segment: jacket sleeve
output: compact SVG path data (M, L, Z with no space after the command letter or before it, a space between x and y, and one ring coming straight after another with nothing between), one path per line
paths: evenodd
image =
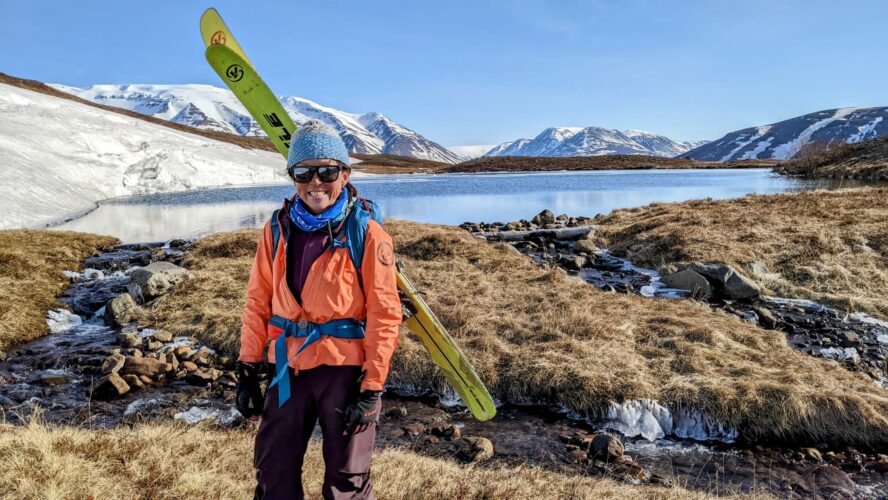
M390 368L390 361L397 344L399 329L402 319L402 311L397 286L395 259L392 239L379 224L371 220L368 227L361 269L367 312L367 319L364 344L366 358L362 368L367 372L361 385L361 390L382 390Z
M239 360L246 362L261 362L267 339L267 324L271 314L271 304L273 291L272 282L272 248L270 223L267 222L260 236L255 257L246 290L246 303L242 318Z

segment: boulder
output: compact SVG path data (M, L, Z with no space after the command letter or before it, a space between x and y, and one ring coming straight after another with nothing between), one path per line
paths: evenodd
M132 321L136 311L137 305L132 296L128 293L122 293L107 303L105 308L104 319L105 323L114 328L118 328Z
M770 329L776 328L777 324L777 320L773 314L766 308L759 306L757 306L752 308L758 317L759 323L762 327Z
M591 239L583 239L575 242L572 249L576 252L584 252L588 254L592 254L597 252L598 248Z
M726 286L729 279L734 272L729 266L721 263L711 263L691 262L686 268L706 278L718 286Z
M150 377L158 376L172 369L170 364L162 362L156 359L145 357L138 358L134 357L126 357L122 370L124 374L143 375Z
M586 258L582 256L565 256L558 260L560 264L567 269L577 271L582 269L586 264Z
M95 382L90 392L92 398L99 400L109 400L121 396L130 390L130 386L121 376L116 373L112 373Z
M597 435L592 441L589 448L588 455L595 458L609 462L614 462L618 460L623 456L625 451L623 443L616 437L606 433L602 433Z
M158 261L132 272L127 288L130 294L142 302L148 302L171 291L173 287L189 274L187 270L169 262L163 261Z
M101 373L104 375L120 372L118 371L123 368L126 359L123 355L119 354L113 354L105 358L101 366Z
M489 439L482 437L467 437L462 439L466 446L463 451L463 454L466 459L472 462L480 462L492 458L494 454L494 448L492 443Z
M687 290L691 291L692 295L697 298L708 299L712 294L712 288L706 278L693 270L685 269L662 277L661 280L667 287Z
M726 282L724 289L724 294L730 298L740 300L748 300L758 298L761 294L761 288L754 282L734 271Z
M556 218L553 212L547 209L541 212L534 217L531 221L532 223L540 226L544 226L556 223Z
M117 341L121 344L125 346L130 348L134 348L141 347L142 343L142 339L137 333L131 332L122 332L117 334Z
M161 342L171 342L173 338L172 333L163 330L159 330L154 332L151 336L152 336L154 340Z

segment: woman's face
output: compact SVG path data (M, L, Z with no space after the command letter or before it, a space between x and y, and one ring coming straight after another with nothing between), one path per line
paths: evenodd
M309 182L305 183L294 182L296 188L297 194L309 211L315 215L320 213L334 204L337 200L343 188L348 181L350 173L349 169L343 168L339 173L338 178L331 182L321 182L317 173L313 174ZM300 162L297 166L304 167L335 166L340 165L337 161L330 159L311 159Z

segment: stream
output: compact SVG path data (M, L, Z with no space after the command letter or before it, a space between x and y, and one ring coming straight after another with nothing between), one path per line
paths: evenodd
M676 435L620 437L611 421L590 421L565 410L538 405L501 404L495 419L479 423L451 398L393 387L386 392L378 437L378 445L406 447L431 456L506 465L528 464L570 474L601 475L632 483L675 484L716 494L739 492L767 492L781 496L826 496L834 498L867 498L888 495L888 456L848 449L825 452L734 443L695 436L704 440L680 439ZM132 272L157 260L180 264L189 246L180 240L164 244L117 246L109 252L87 259L83 273L65 272L73 283L61 299L70 310L49 311L47 320L53 333L12 350L0 364L0 408L6 422L23 423L37 411L45 421L97 429L155 419L171 419L190 424L207 421L223 427L257 425L242 419L232 406L235 383L231 361L194 339L139 327L135 322L113 329L104 321L105 303L127 290ZM601 267L587 270L589 282L601 275L599 286L654 295L681 294L657 285L657 277L644 270L633 271L630 264L603 253ZM120 372L129 383L125 393L109 395L102 384L116 358L128 360Z

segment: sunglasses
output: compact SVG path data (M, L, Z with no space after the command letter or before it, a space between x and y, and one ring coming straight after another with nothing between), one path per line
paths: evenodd
M307 167L295 165L289 168L289 175L298 183L306 183L310 182L313 176L317 174L319 180L326 183L335 181L339 178L339 173L343 167L339 166L329 166Z

